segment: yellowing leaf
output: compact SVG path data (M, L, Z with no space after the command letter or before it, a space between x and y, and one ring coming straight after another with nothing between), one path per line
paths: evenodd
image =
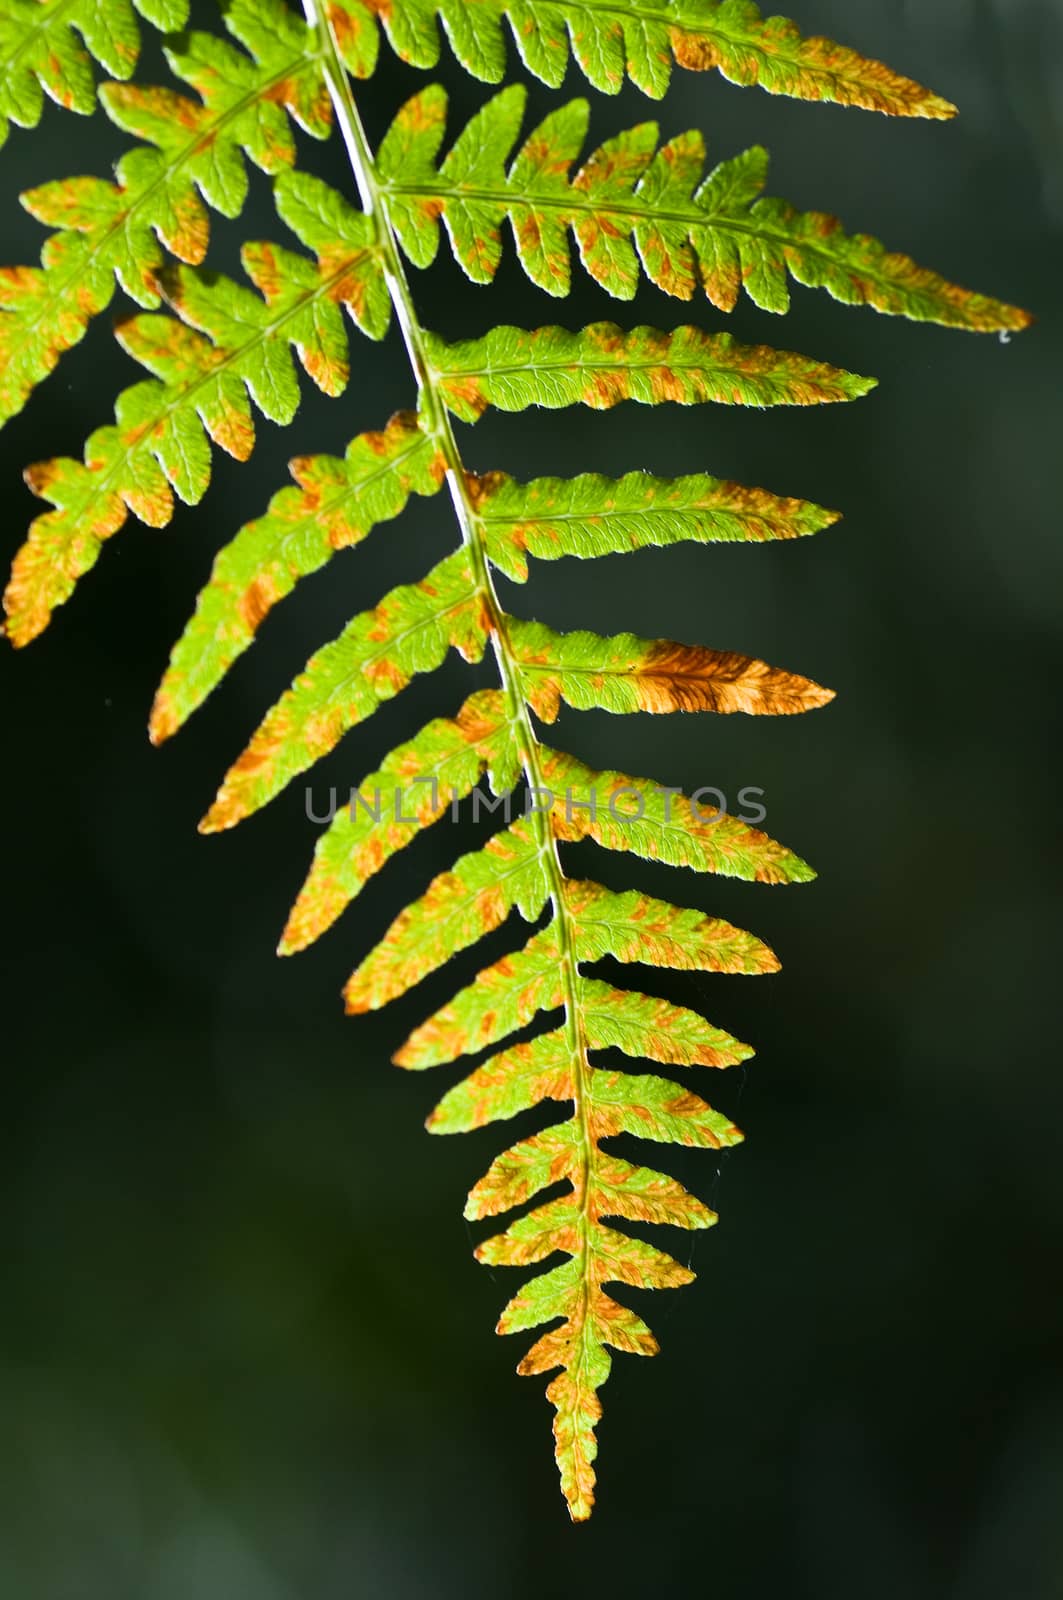
M289 954L306 947L326 931L378 870L422 829L442 816L455 800L469 794L490 760L492 750L508 731L505 705L499 691L485 690L471 696L456 719L437 719L387 757L379 770L354 788L317 844L311 871L292 909L280 946L280 954Z
M9 121L28 129L36 126L41 116L45 92L58 105L81 114L91 113L96 97L90 55L115 78L128 78L135 66L140 48L140 33L130 0L4 0L0 15L0 146L6 140ZM180 30L187 15L187 0L136 0L136 10L150 23L164 32Z
M712 1226L718 1220L716 1214L671 1177L602 1152L596 1157L591 1203L595 1215L620 1217L633 1221L676 1226L687 1229L698 1229Z
M464 1214L470 1221L499 1214L522 1204L544 1189L566 1178L571 1179L580 1164L577 1143L580 1131L573 1121L549 1127L515 1145L495 1158L489 1170L470 1192Z
M519 1044L491 1058L445 1095L427 1120L428 1131L441 1134L468 1131L492 1121L508 1118L547 1099L570 1100L573 1094L573 1064L565 1030L540 1035L529 1043Z
M382 432L361 433L349 445L343 460L328 456L299 457L289 465L296 484L275 494L266 515L246 525L217 555L209 583L200 595L195 613L176 647L154 704L149 729L154 744L170 737L199 706L251 642L267 613L305 576L319 569L340 549L359 543L376 524L399 515L411 493L430 495L439 490L444 470L435 445L419 428L413 413L397 413Z
M581 1014L588 1044L595 1049L618 1048L629 1056L644 1057L663 1063L721 1068L750 1058L754 1051L725 1032L712 1026L700 1014L661 999L629 991L622 991L595 980L582 977L580 993Z
M327 395L341 393L348 376L347 340L340 309L345 308L373 337L383 337L388 319L387 291L376 258L375 231L369 218L351 209L321 181L300 176L295 182L302 203L309 194L318 214L316 227L301 223L321 244L317 263L271 245L245 245L242 259L259 295L227 279L180 267L159 281L167 299L182 320L150 314L133 317L118 328L120 342L154 377L125 390L117 400L114 425L97 429L86 443L83 463L62 457L27 469L29 487L58 508L37 518L16 558L4 600L8 638L22 646L41 632L130 512L152 527L166 526L173 514L173 496L197 504L211 480L210 440L241 461L249 456L255 441L251 401L273 422L290 422L301 399L290 345L311 378Z
M44 246L41 268L0 268L0 421L12 416L113 297L115 279L140 306L154 309L161 301L156 280L164 265L163 247L186 263L202 262L209 239L208 205L228 218L241 212L248 188L245 154L267 173L277 173L294 162L295 146L288 117L317 139L328 135L332 109L307 25L276 0L235 0L222 11L222 24L247 46L249 54L208 33L194 32L172 42L164 51L172 71L198 93L198 100L166 88L117 83L103 84L99 98L111 121L143 142L120 158L113 183L94 177L74 177L44 184L22 195L22 204L41 222L57 230ZM28 14L63 10L47 2L25 7ZM121 14L125 0L107 0L105 9ZM91 0L81 0L74 13L86 14Z
M727 1117L715 1111L698 1096L666 1079L647 1074L637 1076L594 1069L590 1082L591 1124L597 1138L624 1132L649 1140L715 1149L741 1142L743 1136Z
M492 327L480 337L450 341L423 328L402 257L427 268L444 238L472 282L495 279L511 236L523 272L555 297L570 292L573 240L585 271L617 299L631 301L644 278L674 298L786 311L791 280L891 314L973 329L1019 329L1026 313L952 284L824 215L763 197L768 157L758 145L707 170L702 135L638 123L586 152L588 105L570 100L523 136L524 89L503 89L447 143L445 91L429 84L401 107L374 156L354 85L376 70L381 33L415 67L437 61L441 27L461 63L486 82L505 75L508 27L529 70L557 87L571 55L593 85L663 94L674 63L789 95L934 118L953 107L887 68L737 0L325 0L300 18L279 0L225 0L223 25L244 50L205 33L171 37L166 59L190 91L111 82L100 91L108 116L137 140L114 175L43 182L24 201L52 233L38 267L0 268L0 419L13 412L121 286L147 314L122 319L118 339L150 376L118 396L114 423L90 435L81 460L51 459L29 469L26 481L55 508L35 521L7 592L8 636L19 645L39 632L129 513L158 528L209 487L213 442L242 461L255 445L254 408L280 426L296 417L303 372L330 397L349 385L348 321L378 340L394 315L416 391L416 409L353 441L344 457L299 456L290 485L222 548L156 697L150 735L163 741L204 701L294 585L446 481L461 540L420 582L396 587L313 655L228 772L202 829L225 829L259 808L451 649L478 663L490 642L499 680L401 742L347 795L330 785L327 817L308 790L308 815L326 825L281 940L282 953L306 947L335 922L373 876L462 797L505 823L396 916L344 986L351 1014L384 1006L518 913L523 947L494 960L412 1032L393 1060L414 1071L473 1055L428 1118L431 1131L451 1134L534 1113L538 1127L498 1155L467 1196L468 1219L503 1218L474 1251L492 1266L540 1266L503 1308L497 1331L539 1330L517 1371L549 1375L557 1466L572 1518L582 1521L593 1507L600 1398L614 1352L654 1355L655 1335L606 1285L661 1290L689 1282L691 1269L625 1224L707 1229L716 1215L673 1177L613 1152L614 1137L719 1151L743 1135L698 1093L697 1073L747 1060L750 1048L688 1008L590 975L600 960L726 975L771 973L779 963L761 939L701 910L566 877L568 843L582 840L663 863L767 884L808 881L808 864L758 829L717 809L717 790L679 791L584 763L539 741L563 705L610 712L802 713L832 698L806 676L705 644L571 631L508 616L490 569L524 582L530 558L589 557L676 543L797 539L836 520L822 507L705 475L515 479L469 468L448 414L471 424L485 411L638 404L817 405L859 398L873 381L807 357L699 327ZM89 56L127 77L140 42L129 0L0 0L0 125L36 122L44 91L85 112L96 98ZM248 287L203 269L212 209L235 218L248 195L248 160L267 175L278 215L305 250L245 242ZM362 209L295 165L294 126L321 137L336 119ZM134 0L142 15L164 31L181 25L186 0ZM618 1059L679 1067L685 1081L613 1066ZM565 1107L545 1128L547 1101Z
M344 56L358 76L368 75L375 61L375 43L366 39L380 23L396 53L413 67L435 67L440 55L438 16L456 58L475 77L492 84L504 77L507 60L503 21L507 21L524 66L552 88L561 85L571 53L580 71L601 93L616 94L628 78L647 95L660 98L668 87L673 63L691 72L717 70L732 82L810 101L828 101L903 116L947 118L955 114L952 104L877 61L823 37L804 37L793 23L778 17L764 18L750 0L643 0L636 11L627 0L480 0L472 7L461 0L392 0L384 7L371 0L338 0L329 10Z
M334 748L345 733L402 690L416 673L431 671L441 664L449 647L456 647L467 660L478 660L487 641L486 622L466 552L459 550L439 564L423 581L395 589L373 609L355 618L339 637L312 657L302 674L267 715L248 746L229 771L214 803L200 826L204 833L229 828L265 804L296 776Z
M435 165L446 119L446 96L437 85L423 91L398 114L399 132L382 145L381 171L400 240L414 264L425 265L436 253L440 220L445 223L456 258L470 278L483 284L493 279L502 258L502 226L508 219L522 266L538 287L561 297L570 291L569 233L574 235L585 268L612 296L632 300L642 272L664 292L688 301L700 288L721 310L732 310L742 289L766 311L785 312L789 304L788 275L803 285L823 288L842 303L871 305L878 311L985 332L1027 327L1028 313L955 285L865 235L846 236L836 218L819 212L800 213L781 200L760 198L767 177L768 153L758 146L722 163L705 179L705 142L696 130L682 134L658 148L658 125L646 122L607 141L574 170L587 129L587 103L578 100L549 114L513 156L527 95L517 84L494 97L469 122L440 166Z
M834 693L799 675L737 653L622 634L608 639L586 631L558 634L543 624L512 619L507 630L529 703L544 721L555 721L562 700L577 709L601 708L614 713L636 712L711 711L719 713L794 714L821 706L831 701Z
M380 1007L444 964L450 957L501 925L513 907L529 922L538 916L550 891L540 841L524 819L491 838L483 849L461 857L453 870L437 877L424 895L400 914L383 939L349 979L344 991L348 1013L357 1013Z
M677 969L752 974L778 971L778 960L763 942L719 919L706 917L697 910L677 907L634 891L619 894L592 883L569 879L564 894L575 928L577 954L581 960L593 961L609 954L622 963L640 962Z
M573 840L588 837L607 848L703 872L767 883L805 882L816 876L806 862L763 832L717 808L715 792L699 791L689 799L676 789L663 787L650 780L612 772L596 773L572 756L544 749L541 766L552 830L558 839Z
M563 1004L562 959L556 927L553 923L532 936L524 948L501 958L485 969L448 1004L417 1028L394 1058L396 1064L406 1068L427 1068L495 1043L527 1024L540 1010L551 1010Z
M523 582L528 576L527 555L547 561L569 556L588 558L686 541L720 542L788 539L813 533L837 521L837 514L801 500L781 497L700 474L666 480L636 471L614 480L588 473L570 479L540 478L523 485L502 472L469 476L469 491L484 531L486 550L492 562L510 578Z
M692 326L666 333L645 326L626 331L611 323L595 323L576 333L554 326L528 331L508 326L498 327L482 338L449 345L435 335L426 335L426 350L434 382L450 410L462 420L474 423L489 405L507 411L520 411L536 405L554 409L577 404L605 410L627 399L647 404L712 402L753 406L822 404L858 398L873 388L875 382L796 354L736 343L727 333L709 335Z

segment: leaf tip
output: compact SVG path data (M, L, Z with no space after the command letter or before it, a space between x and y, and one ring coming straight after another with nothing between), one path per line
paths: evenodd
M173 736L178 730L180 722L168 698L160 690L154 701L149 718L148 727L149 742L155 747L159 747Z
M240 818L231 812L231 808L220 794L218 798L197 825L197 830L200 834L207 835L224 831L234 825Z
M359 989L356 982L358 975L356 971L347 982L342 992L343 996L345 1014L349 1016L362 1015L371 1008L368 999Z
M931 92L927 92L926 96L915 106L913 114L927 119L944 121L954 119L958 114L958 107L947 99Z

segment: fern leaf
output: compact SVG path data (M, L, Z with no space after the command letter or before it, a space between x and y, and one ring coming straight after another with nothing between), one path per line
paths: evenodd
M638 962L683 970L752 974L777 971L779 964L772 951L761 940L719 919L709 918L695 910L677 907L635 891L617 894L589 881L567 880L564 898L575 928L577 952L580 960L595 961L609 954L622 963Z
M718 1220L716 1214L671 1177L601 1152L595 1167L603 1214L639 1221L690 1228L709 1227Z
M980 331L1024 328L1030 320L1026 312L956 286L864 235L846 236L833 216L798 212L780 200L760 198L767 177L768 153L758 146L722 164L704 180L705 148L700 132L686 132L659 148L657 124L645 123L608 141L589 156L575 176L568 176L586 136L589 107L579 99L552 113L526 140L507 171L506 162L519 134L528 92L517 84L500 92L469 122L438 169L435 162L445 129L447 96L438 85L423 90L404 106L382 145L379 160L400 241L414 265L426 266L437 252L440 219L445 222L455 255L470 278L483 284L494 278L502 256L502 223L509 219L520 262L530 279L549 293L564 297L570 287L569 231L575 236L583 264L591 276L618 299L632 299L642 272L665 293L689 301L699 287L721 310L732 310L742 288L760 308L781 314L789 308L788 274L801 284L823 288L845 304L868 304L881 312Z
M156 745L172 735L203 701L253 639L272 607L292 590L298 580L321 568L338 550L360 543L375 525L398 516L412 493L429 496L439 490L445 470L437 446L419 427L413 413L397 413L383 431L356 436L342 459L326 456L298 458L289 464L296 485L275 494L266 515L246 525L216 558L210 580L198 599L196 611L175 648L152 710L148 733Z
M437 718L412 739L396 748L384 761L379 771L362 780L320 838L309 875L293 906L280 945L280 953L289 954L306 947L326 931L378 870L423 828L442 816L453 803L469 795L488 766L505 758L512 731L507 708L499 691L487 690L472 695L455 719Z
M278 207L299 237L317 253L317 263L275 245L245 245L241 259L259 294L226 279L179 266L159 281L168 302L183 320L152 314L135 316L117 328L118 341L155 377L124 391L115 406L116 425L98 429L86 443L84 462L60 458L27 469L28 486L58 509L37 518L16 558L5 598L8 637L20 646L39 634L98 556L102 543L122 526L130 512L152 527L166 526L173 514L173 495L196 504L210 483L210 439L241 461L251 453L254 441L251 401L273 422L290 422L299 404L298 383L289 348L293 345L309 377L328 395L342 392L348 377L347 340L340 311L344 307L367 334L379 339L387 329L388 305L371 222L315 177L290 172L277 180Z
M705 1101L670 1080L649 1074L634 1075L597 1069L591 1073L590 1088L591 1114L600 1137L624 1133L658 1142L717 1149L740 1141L741 1136L728 1117L713 1110Z
M214 804L200 826L204 833L231 827L269 801L285 785L336 746L343 734L404 688L414 674L438 668L451 645L468 661L478 661L488 638L488 624L467 553L461 549L445 559L421 582L396 588L373 609L355 618L339 637L312 657L302 674L263 721L247 748L229 771Z
M751 0L643 0L636 9L628 0L480 0L473 6L458 0L390 0L386 7L371 0L332 0L328 13L345 63L358 78L370 75L376 63L378 22L399 58L419 68L435 67L440 55L437 15L458 61L475 77L490 83L501 81L506 67L505 19L526 68L553 88L561 86L571 52L581 72L600 92L616 94L628 78L646 94L658 99L667 91L673 63L692 71L719 70L729 81L808 101L826 101L897 115L943 119L956 114L952 104L883 65L822 37L803 37L794 24L778 17L764 19Z
M562 701L577 709L603 709L612 713L696 711L797 714L828 703L834 695L806 678L739 654L663 641L648 641L626 633L607 639L585 630L561 636L542 623L512 620L508 633L529 706L546 722L555 721Z
M2 0L0 7L0 146L6 141L9 122L25 128L36 127L41 117L45 93L61 107L82 114L91 114L95 104L95 84L90 57L118 80L130 77L139 55L140 34L133 6L128 0ZM141 17L162 32L173 32L183 27L188 12L187 0L133 0Z
M161 303L157 279L164 263L162 247L186 263L201 263L206 251L210 226L204 202L225 217L236 217L243 207L249 185L244 156L273 176L294 163L295 146L288 118L316 138L325 138L331 125L331 105L308 28L276 0L234 0L222 18L230 32L250 49L249 55L211 34L193 33L164 51L172 71L198 93L198 100L165 88L109 83L102 86L99 97L110 119L143 142L119 160L114 183L82 176L47 183L22 195L22 203L40 222L57 229L44 246L42 268L4 268L0 275L0 422L12 416L113 297L115 278L139 305L151 310Z
M596 773L573 756L542 747L539 760L553 833L561 840L593 839L605 848L698 871L771 884L810 881L816 875L804 860L763 832L711 805L700 806L696 795L689 799L676 789L662 787L649 780L612 771Z
M676 1065L698 1065L720 1068L751 1058L753 1050L706 1021L699 1013L646 994L619 990L597 980L581 979L581 1007L589 1046L596 1049L618 1048L628 1056Z
M407 990L461 951L501 924L515 907L528 922L534 920L543 908L550 889L542 842L528 819L521 819L490 839L482 849L463 856L452 871L437 876L424 895L399 915L384 937L348 981L344 990L347 1012L353 1014L380 1007Z
M578 1160L576 1130L572 1123L553 1125L511 1147L495 1158L486 1174L471 1189L463 1212L469 1221L500 1214L525 1203L546 1188L572 1176Z
M564 1101L573 1098L573 1065L564 1029L538 1035L531 1043L519 1044L491 1058L443 1097L426 1122L429 1131L442 1134L470 1131L493 1121L511 1117L548 1099Z
M501 471L480 476L469 474L466 481L491 562L516 582L526 582L529 555L548 563L565 555L587 558L687 541L714 542L796 539L837 523L837 511L698 474L682 478L656 478L646 472L629 472L622 478L606 478L587 472L574 478L535 478L532 483L520 483Z
M729 334L710 335L690 326L668 333L646 327L624 330L611 323L594 323L575 333L556 326L529 331L509 326L497 327L484 337L449 345L436 335L426 334L426 353L438 393L456 417L474 423L488 406L515 412L536 405L553 409L580 403L603 410L629 398L646 404L714 402L754 406L819 404L858 398L874 387L875 382L796 354L736 343Z
M583 474L571 479L543 478L524 484L500 472L467 476L469 494L484 529L485 546L491 562L515 582L528 578L528 556L548 561L567 556L586 558L682 542L757 542L810 535L838 521L838 514L801 500L782 497L701 474L666 480L635 471L613 481L596 474Z
M564 1003L561 969L561 955L555 923L534 934L525 946L482 970L453 1000L416 1029L393 1059L403 1068L422 1069L446 1062L498 1042L527 1024L541 1010L553 1010Z

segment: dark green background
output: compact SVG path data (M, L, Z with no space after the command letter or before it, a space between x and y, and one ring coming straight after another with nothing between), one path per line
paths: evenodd
M299 785L232 837L199 839L194 824L254 724L315 646L454 542L446 500L426 501L303 585L180 740L154 753L142 733L153 688L218 546L282 484L289 455L341 446L413 398L399 343L356 344L350 392L338 403L313 395L285 434L265 423L249 466L218 457L208 499L160 534L129 524L41 642L3 660L5 1085L0 1181L2 1496L0 1594L13 1600L337 1600L341 1597L702 1593L729 1600L1042 1599L1063 1594L1063 1220L1058 917L1063 20L1053 0L953 0L930 7L810 0L800 20L928 81L964 113L949 126L790 103L679 72L665 106L595 97L594 136L657 114L667 135L700 125L716 158L761 139L774 151L772 193L830 210L955 278L1034 309L1036 328L1011 343L900 323L798 289L785 323L744 304L728 327L878 375L882 387L851 407L759 414L713 408L489 418L461 439L479 469L711 471L840 507L846 520L813 540L766 548L690 548L539 569L511 605L560 625L672 635L763 655L836 687L837 703L801 720L563 716L557 736L586 758L678 784L765 788L769 830L818 866L815 886L770 890L576 854L574 868L701 905L765 936L785 962L772 980L664 977L658 987L756 1044L758 1059L709 1086L748 1134L733 1155L655 1154L721 1210L721 1226L693 1242L694 1287L643 1305L664 1347L652 1364L619 1357L604 1395L600 1505L589 1528L570 1527L557 1492L542 1381L513 1377L521 1343L490 1332L516 1277L476 1266L462 1198L510 1130L433 1142L420 1124L452 1072L407 1077L387 1064L406 1030L476 968L475 956L373 1019L344 1021L337 992L358 957L469 837L445 823L392 865L318 950L282 964L271 951L314 844ZM19 477L24 463L79 448L138 370L113 345L107 315L0 439L5 548L13 553L37 507ZM450 261L414 279L427 322L452 337L513 321L725 321L649 290L621 309L587 281L563 308L529 287L508 253L494 290L473 289ZM50 177L108 169L124 136L50 108L38 133L15 132L3 155L3 260L34 261L44 234L16 205L17 190ZM318 784L355 782L428 715L453 710L475 676L456 663L386 708L319 769ZM239 235L284 237L258 176L244 225L215 224L210 264L234 271ZM374 138L419 78L388 57L360 97ZM462 114L487 96L446 63ZM307 159L346 184L335 142Z

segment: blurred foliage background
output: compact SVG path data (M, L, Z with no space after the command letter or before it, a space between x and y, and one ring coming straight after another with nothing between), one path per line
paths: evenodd
M350 392L338 403L313 394L284 434L264 422L249 466L217 456L209 498L160 534L129 524L41 642L2 660L6 1094L2 1134L0 1403L4 1426L0 1594L13 1600L271 1600L715 1592L723 1600L1042 1599L1063 1593L1063 1200L1059 1055L1060 307L1063 255L1063 21L1056 0L808 0L798 21L885 59L958 102L962 117L943 126L795 104L677 71L667 102L595 98L594 141L655 114L666 136L700 125L716 158L762 140L774 153L772 193L828 210L962 282L1031 307L1039 323L1010 344L887 320L799 289L784 323L744 305L727 327L880 376L870 399L818 412L642 411L492 417L461 433L471 465L517 472L710 471L840 507L842 524L798 545L665 551L537 570L512 607L561 625L660 633L762 655L836 687L834 706L797 720L563 717L559 737L585 758L684 785L764 788L768 829L818 866L815 886L771 890L577 856L576 869L701 905L767 937L785 962L773 980L678 977L664 989L756 1045L757 1060L710 1085L749 1140L720 1164L699 1153L668 1163L723 1219L692 1245L697 1284L648 1308L664 1352L653 1364L618 1358L605 1393L600 1506L589 1528L568 1525L556 1486L542 1383L513 1377L518 1348L490 1331L516 1276L477 1267L460 1205L502 1132L433 1142L420 1125L445 1082L387 1065L404 1032L477 968L483 950L375 1018L343 1020L339 985L396 910L470 842L447 822L392 864L319 949L282 964L271 952L315 840L299 785L234 835L201 840L194 825L257 719L320 641L453 543L446 501L421 503L299 589L182 738L154 753L142 733L154 686L218 546L284 482L288 456L342 446L413 396L399 343L357 344ZM0 439L7 552L38 509L19 477L26 462L79 449L136 371L113 342L106 316ZM476 289L445 259L414 282L428 324L453 337L500 322L724 320L649 290L620 310L583 277L565 308L536 293L509 258L493 290ZM15 133L2 157L4 261L35 261L43 235L14 197L45 178L108 170L128 141L100 116L89 123L50 109L38 134ZM355 783L402 734L457 704L475 676L459 664L419 684L342 744L315 782ZM240 237L282 237L259 176L243 223L214 222L210 265L234 272ZM374 137L421 79L384 54L380 75L359 92ZM346 185L337 141L304 149L312 169ZM487 96L446 62L456 117ZM157 49L140 76L166 81ZM534 84L532 113L554 102Z

